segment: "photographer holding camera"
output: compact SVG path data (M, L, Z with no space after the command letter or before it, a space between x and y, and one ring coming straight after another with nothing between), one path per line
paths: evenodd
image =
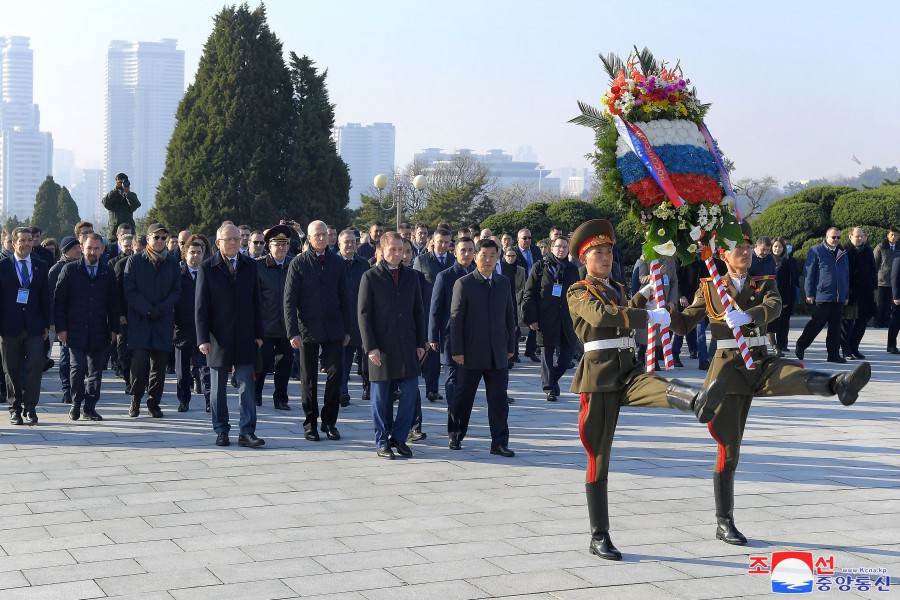
M130 182L126 173L118 173L115 179L115 188L107 193L103 200L103 205L109 212L109 221L108 232L116 232L119 224L128 224L133 232L135 228L134 213L141 205L136 194L130 190Z

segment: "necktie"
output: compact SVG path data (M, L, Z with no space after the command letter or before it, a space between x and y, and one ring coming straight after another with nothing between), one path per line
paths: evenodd
M393 278L395 285L399 287L399 269L390 269L390 272Z
M193 281L196 282L197 276L197 271L193 270L191 271L190 271Z
M21 272L22 286L27 287L30 282L31 276L28 269L28 263L23 259L19 261L21 266Z
M445 264L445 257L441 256L443 257L439 257L439 261L442 266L446 265Z
M320 268L324 270L325 262L325 258L324 254L318 256L318 260L319 262Z
M90 274L90 278L93 280L96 276L96 266L90 266L89 269Z
M230 267L230 271L232 275L234 275L236 270L236 258L231 258L233 259L228 259L228 263Z

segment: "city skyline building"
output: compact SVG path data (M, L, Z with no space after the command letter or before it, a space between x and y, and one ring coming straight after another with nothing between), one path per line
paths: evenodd
M379 174L391 175L394 171L396 130L392 123L376 123L364 126L359 123L349 123L334 128L333 136L338 153L348 166L351 179L348 208L358 208L361 202L360 195L371 186L375 176Z
M426 148L414 155L414 163L420 164L426 169L432 169L443 163L450 162L456 155L470 156L490 168L492 178L494 178L498 187L504 188L524 185L528 187L530 191L539 194L560 194L560 179L556 177L549 177L551 170L545 168L538 162L534 160L515 160L513 156L500 149L489 149L485 154L479 154L470 149L458 149L451 153L445 152L440 148ZM528 146L526 155L530 157L535 155ZM523 154L521 146L518 154Z
M104 163L104 187L97 199L99 216L104 214L101 203L103 195L113 187L116 173L127 173L132 184L131 188L138 196L142 204L135 216L142 216L154 205L156 191L165 166L167 145L174 130L177 107L184 94L184 51L177 48L177 39L163 39L158 42L132 42L113 40L108 46L106 80L107 85L106 102Z
M52 174L53 142L51 133L40 131L40 108L33 100L33 51L30 47L30 38L21 36L0 36L0 217L3 221L13 216L21 220L28 220L32 215L38 189L47 176Z

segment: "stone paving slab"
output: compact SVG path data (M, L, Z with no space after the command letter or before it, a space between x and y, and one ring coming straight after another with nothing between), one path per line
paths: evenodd
M862 348L873 364L873 381L852 408L831 399L808 397L755 399L748 421L736 483L736 521L751 542L743 548L715 541L711 472L716 449L705 428L685 415L661 409L623 409L611 460L610 503L612 537L625 556L621 564L601 560L587 553L588 527L583 488L585 458L577 432L578 397L567 392L553 405L540 393L539 366L526 360L511 372L510 446L518 453L512 460L490 455L483 392L479 396L462 452L446 448L446 403L424 403L426 441L413 445L415 458L388 462L375 457L369 404L356 399L340 413L341 441L304 441L296 381L290 384L292 412L274 411L268 398L259 412L258 434L267 440L265 449L217 448L207 414L195 406L187 413L175 413L174 380L167 380L163 419L129 418L121 381L108 373L99 407L103 423L69 421L55 369L45 374L37 427L0 426L0 598L129 598L156 600L323 598L345 600L490 598L560 600L772 597L768 575L748 575L749 557L790 549L834 556L837 567L880 567L900 577L900 360L884 352L886 330L869 330ZM824 361L824 344L819 340L807 352L807 367L836 371ZM687 367L668 374L695 382L703 380L695 360L683 359ZM884 597L884 593L852 591L850 597ZM360 387L354 375L350 393L358 399Z

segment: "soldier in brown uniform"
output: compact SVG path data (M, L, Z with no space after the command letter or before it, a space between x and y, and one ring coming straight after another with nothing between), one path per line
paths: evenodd
M668 407L695 413L700 422L709 422L724 397L724 386L715 382L704 392L676 380L668 381L654 373L644 373L643 363L635 354L634 330L647 327L648 323L668 325L670 316L665 308L645 310L649 290L643 291L628 302L624 287L610 277L613 264L612 249L616 237L610 221L599 219L585 222L573 233L570 247L586 266L587 278L570 286L567 299L576 334L584 345L584 354L573 379L571 390L580 394L579 431L588 456L586 491L592 536L589 551L605 559L620 560L622 556L610 540L607 494L609 458L620 406Z
M735 527L733 517L734 493L734 476L739 457L740 445L752 399L756 396L818 395L827 397L837 395L844 406L853 404L862 388L870 379L871 369L868 363L862 361L851 373L837 374L804 369L799 361L776 357L768 353L766 342L766 326L780 315L782 304L774 275L749 277L747 273L751 263L753 234L750 225L742 222L743 242L730 251L721 252L729 270L722 278L736 309L726 314L711 277L703 279L692 304L682 312L672 314L671 329L682 336L705 317L709 317L711 334L718 345L706 378L706 385L716 382L725 384L727 391L725 400L708 426L711 434L718 444L718 452L713 476L717 523L716 538L730 544L743 545L748 541ZM755 366L752 371L746 368L731 329L732 325L740 326Z

